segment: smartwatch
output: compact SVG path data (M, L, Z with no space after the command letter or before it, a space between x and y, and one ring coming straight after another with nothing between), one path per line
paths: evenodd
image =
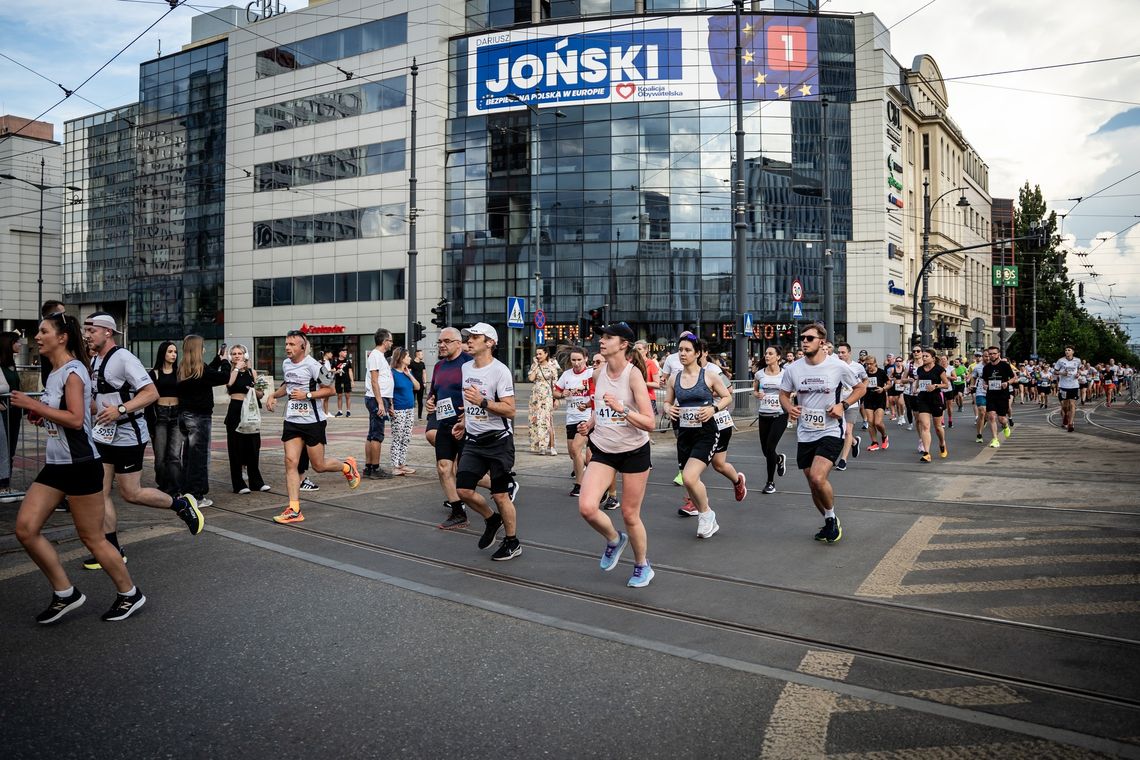
M486 410L488 407L488 402L486 398L482 399L479 405L481 409Z

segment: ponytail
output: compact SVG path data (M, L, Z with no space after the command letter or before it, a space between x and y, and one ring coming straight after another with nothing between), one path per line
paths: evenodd
M56 327L57 334L66 334L66 349L73 358L81 362L90 375L90 363L88 358L86 344L83 338L81 328L77 319L61 312L44 318L44 321L51 323Z

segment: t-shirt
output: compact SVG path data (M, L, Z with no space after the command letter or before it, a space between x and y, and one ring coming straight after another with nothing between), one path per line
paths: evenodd
M982 380L987 390L987 395L996 395L1009 392L1009 389L1000 387L1002 382L1007 382L1014 377L1014 373L1009 363L1003 360L996 364L986 363L983 368L982 373Z
M917 375L916 389L918 398L928 403L941 405L941 384L945 382L946 369L936 364L929 370L919 366L916 371Z
M675 353L669 354L661 365L661 369L662 379L668 380L682 371L682 365L679 358L679 353Z
M462 367L473 360L473 356L461 351L454 359L439 359L434 366L429 396L435 397L436 403L435 417L438 422L445 423L449 426L455 422L464 405L462 394Z
M68 464L100 460L92 439L92 416L90 406L85 400L90 396L94 384L86 368L80 360L73 359L48 374L41 400L44 404L55 409L66 410L65 386L70 376L74 374L83 380L84 418L82 429L64 428L44 418L43 428L46 436L45 458L46 464Z
M826 411L840 401L840 393L844 384L853 387L861 381L845 362L825 360L817 365L809 364L805 357L786 366L780 388L787 393L796 393L801 412L797 428L798 441L811 442L829 436L842 438L844 434L843 419L832 418Z
M92 362L93 389L97 415L106 406L115 407L124 402L119 392L99 393L99 377L106 384L118 389L128 384L129 397L136 395L138 390L153 383L151 376L138 358L122 347L102 357L95 357ZM120 415L112 425L103 426L95 422L92 432L94 440L102 444L117 446L133 446L149 442L149 436L142 410L138 410L131 415Z
M336 376L346 383L349 379L349 373L353 368L353 364L350 358L338 359L333 362L333 371Z
M784 413L779 397L779 393L785 370L782 367L776 375L768 375L764 368L753 375L759 385L759 389L765 396L758 400L758 414L763 415L777 416Z
M885 392L889 385L889 381L887 372L884 368L879 368L873 373L868 373L867 380L867 395L874 394L876 398L881 397Z
M850 361L845 363L860 380L866 380L868 377L865 367L860 363L856 361ZM845 384L842 389L841 401L845 400L850 397L853 390L853 386ZM844 361L836 356L828 357L833 358L842 363ZM854 405L855 409L859 407L858 401Z
M966 377L969 371L964 365L959 364L958 366L952 368L952 375L951 380L954 386L964 386L966 381Z
M393 392L393 408L397 410L409 410L413 408L415 401L415 394L412 379L402 372L392 373L394 387Z
M661 370L655 359L649 358L646 362L647 374L646 379L650 400L657 399L656 393L657 389L654 387Z
M365 380L365 398L375 398L372 383L372 372L377 372L377 382L382 398L392 398L394 390L392 371L384 353L379 348L373 348L366 357L368 374Z
M487 401L498 401L514 396L513 380L510 370L500 360L492 359L490 363L483 367L476 367L474 361L462 364L462 388L475 387ZM476 404L472 404L464 399L465 432L470 435L477 435L498 430L512 431L512 421L494 414Z
M971 380L974 384L974 392L976 396L985 397L988 393L982 378L983 371L986 365L984 363L974 364L970 374Z
M316 400L304 399L296 400L289 397L294 390L309 392L316 389L322 376L322 365L310 355L295 363L287 357L283 362L283 381L286 392L284 400L286 404L285 421L297 424L311 424L323 421L325 417Z
M593 369L587 366L581 373L576 373L573 368L566 369L556 382L554 387L566 400L566 423L570 425L589 421L592 407L590 380L593 374Z

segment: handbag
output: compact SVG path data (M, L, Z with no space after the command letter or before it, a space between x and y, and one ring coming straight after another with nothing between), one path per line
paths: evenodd
M251 388L242 404L240 419L235 429L237 433L246 434L253 434L260 433L261 421L260 407L256 393L253 388Z

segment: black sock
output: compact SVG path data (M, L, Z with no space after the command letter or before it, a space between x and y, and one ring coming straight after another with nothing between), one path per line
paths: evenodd
M117 538L117 532L105 533L105 537L117 550L121 551Z
M508 536L504 534L504 540L507 542L513 543L517 543L517 537L513 535Z
M463 510L465 507L464 503L460 500L457 500L449 502L450 507L454 510Z

